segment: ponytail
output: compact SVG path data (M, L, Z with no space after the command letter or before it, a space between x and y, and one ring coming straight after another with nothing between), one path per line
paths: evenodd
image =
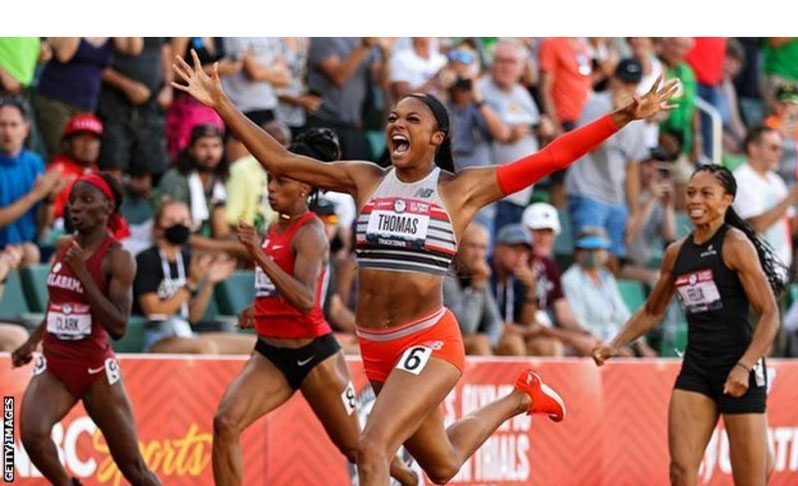
M726 211L724 221L727 224L743 232L755 247L760 264L767 278L775 297L778 298L786 289L792 277L790 269L782 262L768 242L758 235L752 225L738 215L731 205ZM737 185L733 174L725 167L718 165L705 165L698 168L694 173L702 172L710 172L719 182L729 195L736 196Z
M780 260L769 243L756 233L755 229L746 221L737 214L733 207L729 207L726 212L724 221L727 224L743 232L755 247L760 263L774 294L777 298L785 291L791 278L790 271L788 267Z
M444 140L438 148L435 157L435 165L438 166L441 170L453 173L455 172L454 164L451 145L451 137L449 133L447 133Z

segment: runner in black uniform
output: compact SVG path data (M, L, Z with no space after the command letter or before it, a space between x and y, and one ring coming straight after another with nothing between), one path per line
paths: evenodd
M729 170L721 166L711 165L699 168L692 176L687 189L688 214L695 227L694 232L667 248L659 280L644 307L633 316L622 331L608 344L595 349L592 355L599 365L616 354L618 349L645 334L661 320L674 293L678 293L686 312L689 326L687 346L681 371L677 378L669 409L670 478L673 485L696 485L699 466L708 442L721 413L729 438L734 484L766 485L770 469L765 408L767 380L764 359L777 333L778 311L774 295L780 294L786 286L788 273L771 249L731 207L737 188L735 179ZM749 321L749 304L760 318L754 329Z

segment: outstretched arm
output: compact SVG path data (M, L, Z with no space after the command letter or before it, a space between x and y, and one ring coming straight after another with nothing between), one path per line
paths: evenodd
M600 346L593 350L593 358L600 367L606 360L614 356L624 347L647 333L663 319L675 291L675 281L674 270L675 262L684 240L683 239L667 247L660 276L651 294L642 308L637 311L627 322L623 329L613 339L609 344Z
M205 74L196 54L192 49L193 67L188 65L179 55L173 65L178 82L171 83L175 88L190 94L202 103L216 110L229 128L259 161L265 169L274 175L282 175L321 189L345 192L357 197L359 188L371 187L382 175L382 170L379 166L366 162L346 162L324 163L315 159L291 153L243 114L224 93L218 71L218 63L214 64L211 74Z
M484 206L528 187L552 172L564 169L600 144L631 121L648 118L661 110L671 109L668 100L676 92L678 80L671 80L660 89L661 77L646 95L641 98L636 97L627 105L591 123L560 136L540 151L505 165L466 169L457 176L455 192L462 194L465 199L462 204L475 211Z

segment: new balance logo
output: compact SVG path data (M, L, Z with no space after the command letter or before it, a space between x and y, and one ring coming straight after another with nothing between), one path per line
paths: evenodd
M428 188L419 188L416 192L414 196L415 197L423 198L427 198L431 197L434 193L434 189Z

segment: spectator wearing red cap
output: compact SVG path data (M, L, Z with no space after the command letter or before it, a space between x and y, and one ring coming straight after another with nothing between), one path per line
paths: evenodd
M78 113L70 118L64 131L61 143L62 151L52 159L48 168L48 172L56 171L60 172L63 178L68 180L67 184L55 198L54 209L54 218L62 218L73 183L79 177L98 171L97 162L99 156L101 140L103 135L103 125L99 118L90 113Z

